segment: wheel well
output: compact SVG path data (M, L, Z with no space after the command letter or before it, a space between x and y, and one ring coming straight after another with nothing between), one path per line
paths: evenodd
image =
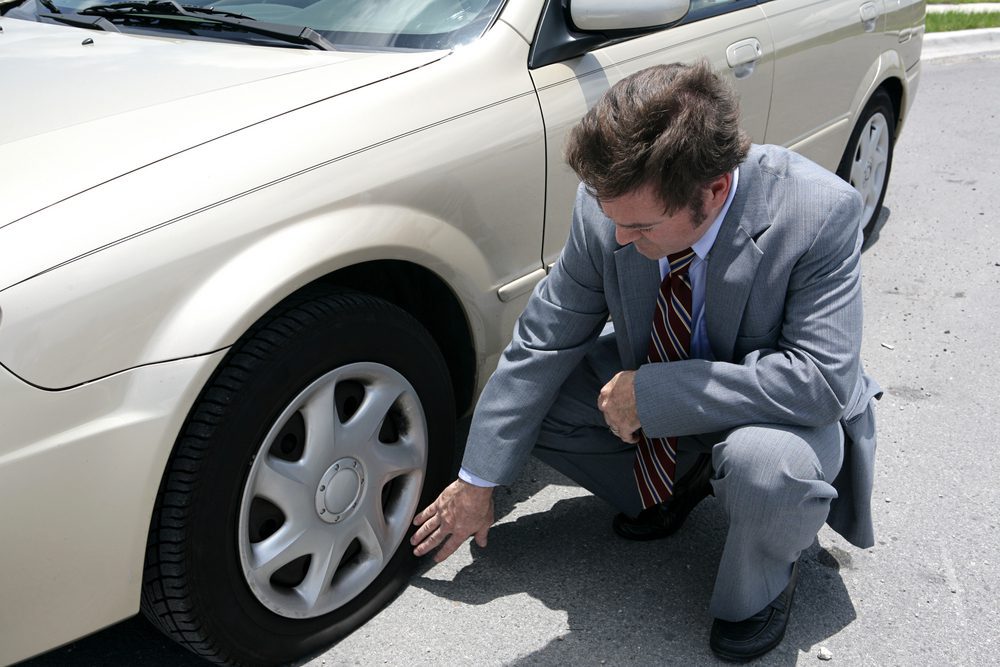
M349 288L381 298L407 311L425 327L437 344L448 366L456 402L456 414L462 415L471 407L476 379L475 349L469 323L461 304L450 288L437 275L425 268L408 262L393 260L379 260L340 269L314 282L311 286L325 285Z
M879 88L885 91L892 102L895 115L895 129L898 136L901 125L901 117L903 105L903 86L899 79L891 78L880 84Z

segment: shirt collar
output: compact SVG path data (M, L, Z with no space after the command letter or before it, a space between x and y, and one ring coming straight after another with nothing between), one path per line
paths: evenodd
M714 244L720 230L722 222L729 210L734 198L738 183L739 173L739 166L732 173L732 183L726 200L722 208L711 226L703 236L696 242L692 245L692 249L699 259L705 260Z

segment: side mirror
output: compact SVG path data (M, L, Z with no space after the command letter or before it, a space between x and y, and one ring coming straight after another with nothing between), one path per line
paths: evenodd
M578 30L586 32L604 32L650 28L670 24L681 20L690 10L690 0L570 0L569 10L573 24Z

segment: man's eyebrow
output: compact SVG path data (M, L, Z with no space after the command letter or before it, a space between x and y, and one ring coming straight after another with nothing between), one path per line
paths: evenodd
M612 220L616 226L621 228L628 229L636 229L643 228L652 227L658 224L663 221L659 221L647 223L640 223L622 224L615 222Z

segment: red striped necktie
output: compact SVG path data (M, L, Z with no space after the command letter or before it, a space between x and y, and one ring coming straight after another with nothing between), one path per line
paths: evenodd
M689 359L692 328L692 290L688 270L695 256L694 252L689 248L668 256L670 270L661 283L653 316L653 323L647 359L648 364ZM634 468L634 473L644 509L666 501L672 496L676 459L677 437L660 438L648 437L641 431Z

